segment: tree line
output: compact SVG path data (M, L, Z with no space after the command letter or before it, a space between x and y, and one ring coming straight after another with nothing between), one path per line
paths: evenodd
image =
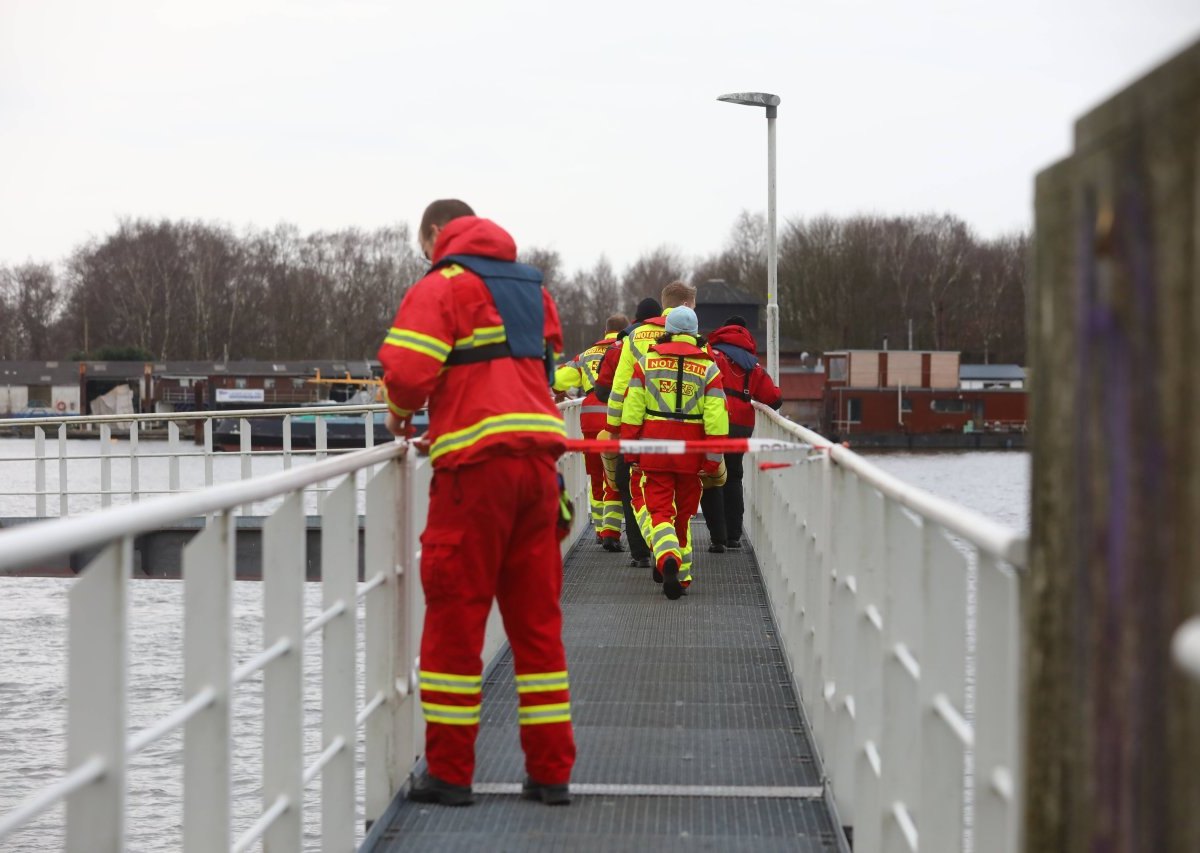
M405 290L427 268L408 225L303 234L292 224L238 233L224 225L194 221L126 219L110 235L87 242L57 264L32 262L0 269L0 360L88 358L121 348L162 360L373 358ZM911 319L914 348L962 350L964 361L1024 362L1027 234L981 239L957 216L930 215L792 218L781 226L778 243L778 282L782 335L807 351L906 346ZM541 268L561 311L568 352L575 353L595 341L606 317L618 311L630 314L637 302L676 278L698 284L720 278L766 300L767 256L765 217L745 212L738 216L723 249L693 260L666 246L648 251L619 273L603 255L589 268L568 272L559 253L534 247L523 252L521 260Z

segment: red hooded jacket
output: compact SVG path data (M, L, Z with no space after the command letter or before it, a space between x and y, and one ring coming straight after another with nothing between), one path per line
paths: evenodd
M565 448L565 427L551 396L544 363L541 359L507 357L446 367L444 363L451 352L507 341L501 316L483 279L455 264L431 271L408 290L379 353L389 409L402 418L429 402L430 457L435 468L454 468L497 456L543 452L558 457ZM474 255L509 261L516 260L516 244L507 232L489 220L471 216L454 219L439 233L433 252L434 263L448 255ZM543 336L557 353L563 348L558 309L543 287Z
M708 342L722 374L729 416L731 437L749 437L753 431L756 416L750 401L755 400L777 410L782 405L781 392L756 358L757 345L748 328L735 325L727 325L717 329L708 336Z

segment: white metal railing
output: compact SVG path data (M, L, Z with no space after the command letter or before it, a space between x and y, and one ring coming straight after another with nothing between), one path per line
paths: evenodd
M125 497L129 502L254 476L254 458L278 459L284 469L290 469L296 459L319 458L350 451L330 446L328 416L356 416L363 422L359 446L371 447L375 444L374 423L376 415L387 410L384 404L366 404L239 410L0 419L0 433L31 432L34 443L33 453L0 457L0 498L21 498L21 514L45 519L53 511L60 517L71 514L70 498L87 496L99 499L100 508L111 506L115 497ZM254 421L281 420L278 449L255 449ZM313 447L299 447L294 440L296 417L315 416ZM213 426L221 420L237 421L236 449L221 448ZM97 438L95 453L70 452L68 440L82 436ZM146 482L145 466L149 463L166 461L166 469L153 482ZM114 427L129 439L122 454L113 453ZM183 470L191 461L203 465L203 471L194 471L193 482L185 484ZM199 441L181 437L180 424L193 422ZM146 435L165 440L165 448L147 452ZM32 467L32 477L12 476L14 466L22 473ZM114 467L123 475L121 486L114 486ZM224 460L239 460L236 469ZM51 474L57 475L51 487Z
M856 454L756 404L758 437L807 442L824 450L778 470L746 465L750 531L796 688L806 708L843 823L853 826L855 850L1016 852L1019 820L1019 584L1026 562L1027 536L889 476Z
M419 581L419 533L425 522L430 466L394 442L259 478L146 501L78 517L44 521L0 533L0 575L46 556L102 547L69 590L67 661L67 760L64 774L0 817L0 842L47 809L66 800L66 850L117 853L125 848L125 773L128 759L171 732L183 728L183 851L245 851L261 839L266 850L299 850L302 846L303 791L320 776L322 850L353 850L358 730L365 729L363 786L367 821L380 817L408 777L423 744L423 722L414 700L423 601ZM184 587L184 695L176 707L144 730L127 737L127 659L130 647L125 591L131 574L134 537L177 520L203 514L211 523L184 548L182 571ZM232 655L232 597L236 528L233 514L238 505L280 496L285 499L266 519L263 535L263 650L235 667ZM231 693L258 672L263 674L262 814L239 838L232 838ZM322 613L305 624L302 593L305 576L303 489L340 477L321 510ZM322 631L322 750L309 766L303 765L303 640ZM573 534L587 525L586 477L579 454L571 454L560 465L577 508ZM363 544L367 581L357 583L359 518L355 501L355 479L360 473L367 479ZM358 601L365 603L364 706L356 707ZM503 641L500 621L493 611L484 656L491 659ZM579 437L578 402L561 406L570 436Z

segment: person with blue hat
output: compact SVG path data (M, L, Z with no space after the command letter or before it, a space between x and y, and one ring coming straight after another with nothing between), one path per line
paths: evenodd
M696 312L686 305L675 307L665 318L665 331L634 366L621 411L621 438L700 440L728 436L729 423L721 372L699 336ZM673 601L681 597L692 582L690 522L698 510L702 489L700 473L718 471L722 455L697 452L681 454L648 454L626 458L640 471L645 507L642 530L653 552L653 578L663 584L664 595Z

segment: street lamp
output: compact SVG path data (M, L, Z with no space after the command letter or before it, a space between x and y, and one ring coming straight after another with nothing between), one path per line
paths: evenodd
M775 121L780 98L776 95L758 92L729 93L718 97L719 101L765 108L768 127L768 238L767 287L768 293L767 316L767 370L773 381L779 383L779 313L777 297L776 187L776 162Z

